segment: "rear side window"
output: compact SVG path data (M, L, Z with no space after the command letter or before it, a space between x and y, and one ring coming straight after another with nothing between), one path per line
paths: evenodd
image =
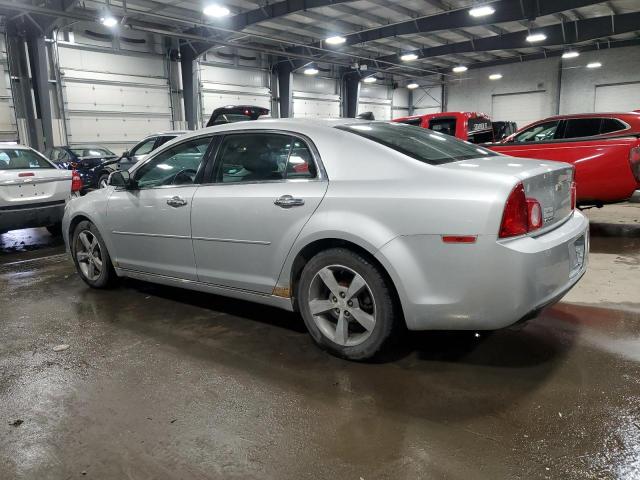
M563 138L574 138L594 136L600 133L601 118L581 118L579 119L571 119L567 120Z
M14 170L37 169L54 169L55 167L38 154L30 150L16 149L8 149L4 148L0 150L0 170Z
M456 119L452 118L442 118L438 119L434 119L430 120L429 124L429 128L434 131L442 133L451 136L455 136L456 126Z
M618 120L613 118L603 118L602 123L600 129L600 134L604 134L624 130L627 128L625 124Z
M434 165L449 163L472 158L498 156L495 152L483 148L428 129L415 129L401 123L370 122L372 123L360 123L335 127L341 130L358 135L385 146L420 161Z

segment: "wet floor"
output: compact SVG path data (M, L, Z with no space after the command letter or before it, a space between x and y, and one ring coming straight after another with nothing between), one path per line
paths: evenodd
M376 363L348 363L318 351L305 332L300 319L294 314L225 298L129 281L110 291L91 291L81 282L64 254L6 262L6 252L0 264L0 316L3 332L0 355L0 478L72 478L267 479L414 479L418 478L489 479L505 478L640 479L640 309L614 305L558 304L522 327L477 336L467 333L412 333ZM634 239L598 236L592 240L592 251L640 257L640 247ZM68 343L69 349L54 353L53 346ZM622 263L615 268L630 270L639 267Z

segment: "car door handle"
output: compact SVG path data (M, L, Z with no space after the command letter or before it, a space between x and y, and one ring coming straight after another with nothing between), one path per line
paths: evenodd
M282 208L289 208L297 206L303 206L305 202L303 198L296 198L290 195L283 195L275 200L274 204Z
M187 205L188 202L184 199L178 196L174 196L167 200L166 203L170 206L177 208L177 207L181 207Z

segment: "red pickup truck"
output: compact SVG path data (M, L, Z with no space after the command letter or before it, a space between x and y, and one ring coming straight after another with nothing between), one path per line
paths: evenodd
M640 112L628 112L626 113L596 113L556 116L541 120L525 127L498 143L484 146L490 149L510 156L561 161L573 164L576 170L577 203L582 206L597 205L628 200L640 186Z
M485 143L494 141L493 129L491 119L486 115L482 113L472 112L443 112L429 114L419 115L394 119L393 122L403 123L426 128L446 134L474 143Z

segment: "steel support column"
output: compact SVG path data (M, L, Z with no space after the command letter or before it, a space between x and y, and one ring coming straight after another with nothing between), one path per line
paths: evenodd
M360 73L352 72L344 75L343 92L343 104L344 116L348 118L355 118L357 114L360 88Z
M51 105L49 91L49 77L48 68L47 49L44 36L38 36L30 35L26 38L32 77L32 82L36 108L36 114L41 124L43 145L39 145L39 149L43 150L54 146L53 126Z
M289 62L286 61L279 64L277 69L278 89L278 101L280 118L288 118L292 116L292 105L293 101L292 96L292 68Z
M18 128L19 134L22 133L20 126L20 120L24 119L26 126L26 133L27 138L20 138L21 143L28 145L34 148L38 148L38 128L37 128L29 75L28 58L24 37L15 35L9 35L7 39L8 41L8 47L10 71L15 78L11 79L12 88L15 98L16 119L18 122Z
M180 48L180 59L183 90L183 95L185 118L188 130L194 130L198 128L198 78L197 69L198 67L197 58L189 45L185 45Z
M414 109L415 111L414 104L414 99L413 90L409 89L408 90L408 114L409 116L413 115Z

